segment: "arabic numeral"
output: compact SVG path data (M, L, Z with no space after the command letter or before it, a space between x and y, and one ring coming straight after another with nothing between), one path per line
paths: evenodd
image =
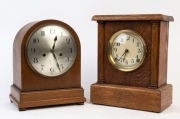
M115 46L120 46L120 43L119 42L115 42L114 45Z
M37 38L33 38L33 43L36 44L34 43L39 43L39 39Z
M71 39L69 38L66 39L67 44L70 44Z
M138 60L138 55L136 57Z
M36 49L35 48L31 48L30 51L31 53L35 53L36 51Z
M61 69L64 69L64 67L62 63L60 66Z
M45 69L44 68L44 65L41 65L41 70Z
M137 47L139 47L140 43L138 41L137 43Z
M50 29L50 34L55 34L55 29Z
M114 51L117 52L117 48L114 48Z
M131 59L131 63L134 63L134 59Z
M34 63L38 63L38 58L34 58L33 61Z
M72 53L72 48L69 48L68 51L68 53Z
M45 36L45 31L41 31L41 36Z
M118 61L118 57L117 59L115 56L114 61Z
M50 67L50 72L53 76L54 70L53 66L51 69Z

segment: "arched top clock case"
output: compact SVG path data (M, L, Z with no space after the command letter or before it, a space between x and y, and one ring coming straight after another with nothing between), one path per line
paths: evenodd
M43 20L29 23L19 30L15 38L13 46L13 84L11 88L10 100L18 106L19 110L25 110L28 108L45 106L65 104L83 104L86 100L84 96L84 90L81 86L81 51L80 42L78 37L76 33L70 26L63 22L56 20ZM38 67L42 65L44 62L43 67Z
M32 22L26 25L22 28L20 30L17 34L14 41L13 50L13 74L14 84L15 86L23 91L37 90L52 89L68 88L72 88L81 87L80 82L81 77L80 76L80 69L81 65L80 62L81 58L80 53L81 52L80 47L80 42L78 37L76 33L70 26L63 22L55 20L46 20L42 21ZM36 30L40 27L45 26L47 25L55 25L60 26L64 28L71 33L75 41L77 48L77 55L75 61L73 65L68 71L61 75L53 77L46 77L39 74L32 69L28 63L26 56L26 46L29 38L35 30Z

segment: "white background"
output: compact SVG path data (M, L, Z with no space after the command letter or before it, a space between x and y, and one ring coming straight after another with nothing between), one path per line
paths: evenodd
M3 118L34 119L47 119L52 118L71 119L83 119L88 118L93 119L114 119L118 118L125 119L135 118L142 119L153 119L158 118L156 119L180 118L180 68L180 41L179 37L180 25L180 1L176 0L114 0L0 0L0 118L5 117ZM97 81L97 23L91 20L92 16L98 14L142 14L142 13L146 14L151 13L159 13L174 16L175 22L170 22L169 45L168 72L168 82L174 86L173 97L173 104L167 109L161 113L153 113L149 112L132 110L128 109L113 107L96 105L89 103L90 87L91 84ZM43 20L46 19L55 19L63 21L70 25L77 33L79 37L81 42L82 54L82 85L85 90L85 95L88 101L82 106L74 105L43 108L34 109L21 112L20 113L15 105L10 103L9 99L10 87L13 81L12 76L12 51L13 41L16 34L21 27L28 23L34 21Z

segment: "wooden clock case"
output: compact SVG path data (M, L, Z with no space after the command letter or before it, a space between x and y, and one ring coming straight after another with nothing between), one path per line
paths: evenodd
M13 48L13 84L11 88L10 100L18 106L19 110L24 110L28 108L35 107L54 105L67 104L75 103L79 104L83 104L85 101L83 88L81 86L81 51L80 42L78 37L74 30L68 25L60 21L54 20L46 20L42 21L39 21L30 23L26 25L22 28L20 30L17 34L14 41ZM49 24L59 25L63 27L69 31L72 35L73 36L77 46L77 54L76 59L72 67L65 73L59 76L53 77L46 77L39 74L32 70L32 69L29 65L25 57L25 53L26 51L25 49L27 41L30 35L38 28L44 25L51 25Z
M166 108L172 103L172 85L167 83L167 67L168 45L168 39L169 21L174 21L173 17L159 14L145 14L143 15L97 15L92 18L92 20L97 21L98 25L98 80L96 84L91 85L91 102L97 104L108 105L129 108L148 111L159 112L163 111ZM145 59L143 63L140 67L133 71L125 72L118 70L111 65L108 59L108 43L112 35L121 30L130 30L134 31L138 33L142 36L146 43L147 51Z

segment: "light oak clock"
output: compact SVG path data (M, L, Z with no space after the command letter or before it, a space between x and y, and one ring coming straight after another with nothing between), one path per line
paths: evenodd
M55 105L76 103L77 104L83 104L85 101L83 88L81 88L81 51L80 42L78 37L76 33L70 26L63 22L55 20L44 20L30 23L21 28L17 34L14 41L13 48L13 84L11 88L10 100L18 106L19 110L25 110L28 108L44 106Z
M98 80L96 84L91 85L91 102L96 104L100 104L114 106L129 108L148 111L159 112L163 111L166 108L172 103L172 85L167 83L167 67L168 45L168 39L169 21L173 21L173 17L159 14L144 14L140 15L97 15L92 18L92 20L97 21L98 25Z

